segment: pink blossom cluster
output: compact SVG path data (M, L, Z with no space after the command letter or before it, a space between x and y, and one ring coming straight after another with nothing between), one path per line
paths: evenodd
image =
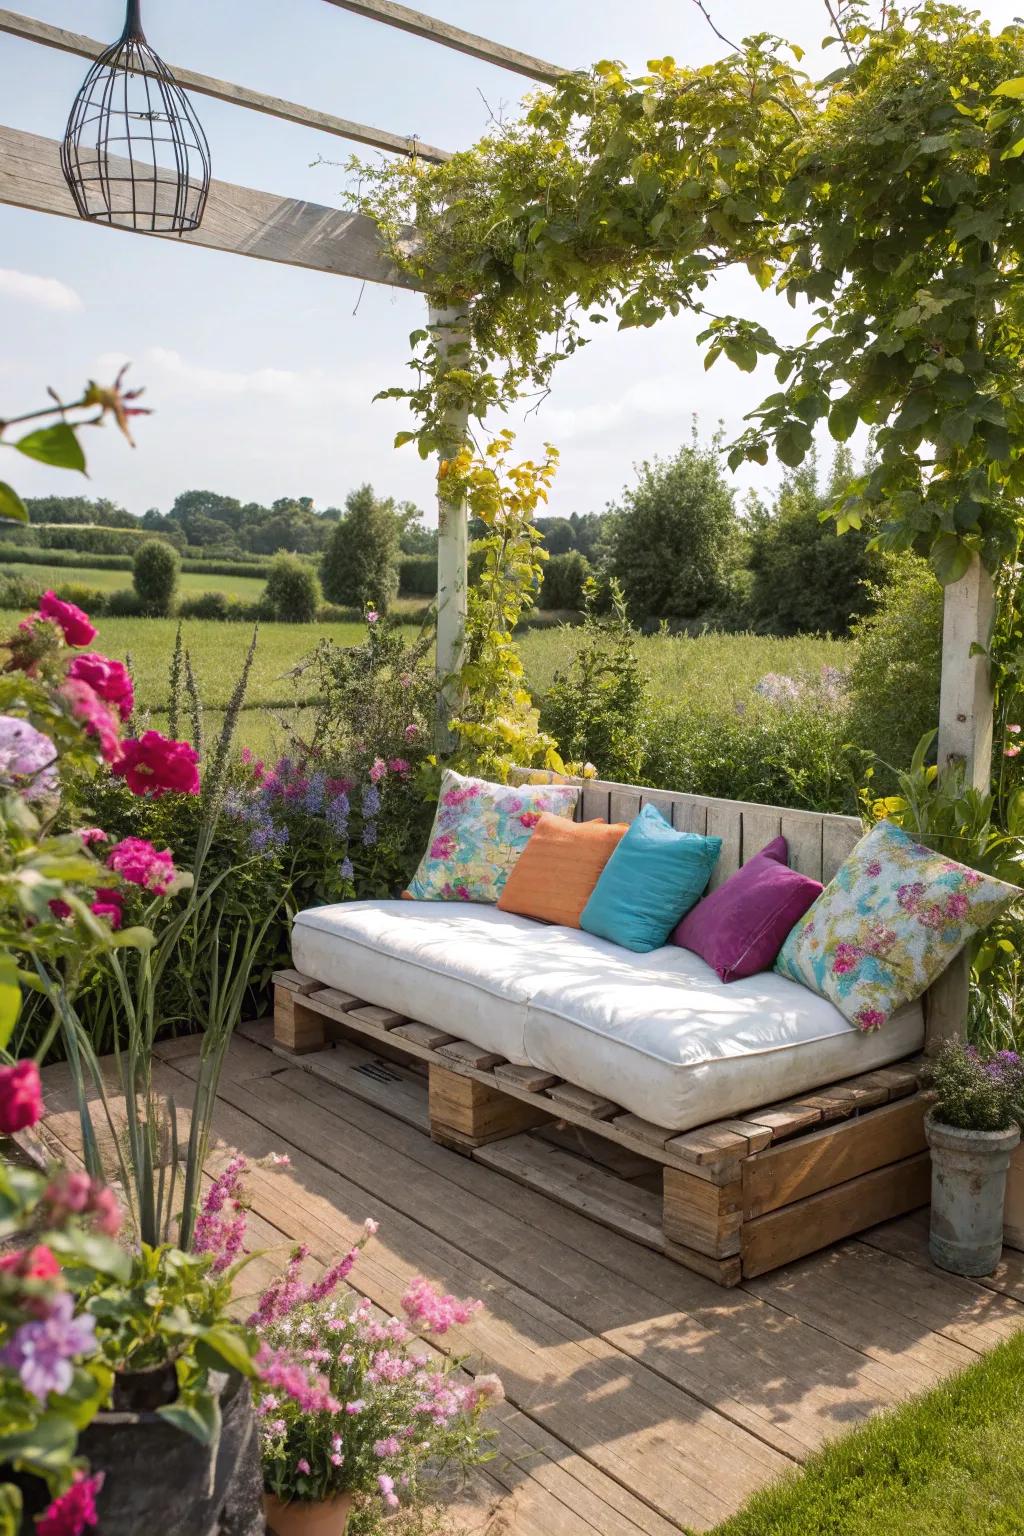
M171 852L157 850L151 842L137 837L126 837L113 847L107 857L106 865L123 879L157 895L163 895L171 888L177 878L177 873Z
M208 1190L197 1217L192 1246L194 1253L212 1255L211 1272L217 1275L229 1268L243 1254L247 1221L246 1210L242 1196L242 1180L248 1168L247 1160L242 1156L235 1156Z
M453 1295L440 1293L422 1276L415 1276L402 1298L402 1307L411 1323L425 1332L442 1336L451 1326L467 1324L482 1307L482 1302L473 1299L459 1300Z
M304 1413L313 1414L324 1412L338 1413L342 1406L332 1393L326 1377L317 1373L310 1373L285 1350L274 1350L264 1340L254 1358L254 1363L261 1381L267 1386L278 1389L292 1399Z
M105 1475L101 1472L88 1476L82 1470L76 1470L71 1488L54 1500L36 1521L36 1536L82 1536L86 1530L97 1526L99 1520L96 1499L103 1485Z
M37 1064L31 1060L22 1060L9 1067L0 1067L0 1134L11 1135L34 1125L41 1119L44 1112L41 1079Z
M113 1190L107 1185L91 1178L85 1171L64 1169L57 1174L44 1191L42 1203L50 1223L59 1226L72 1216L87 1217L95 1229L109 1236L115 1236L121 1229L123 1214Z
M256 1309L248 1319L249 1326L263 1329L280 1320L300 1306L325 1300L349 1275L366 1240L365 1236L345 1254L343 1258L328 1268L317 1281L310 1283L302 1281L301 1266L310 1255L307 1245L300 1245L293 1250L285 1273L273 1281L260 1298ZM367 1223L366 1236L371 1236L377 1225Z

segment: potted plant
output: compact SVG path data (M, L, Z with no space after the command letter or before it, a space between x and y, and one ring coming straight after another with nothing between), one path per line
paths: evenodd
M268 1355L300 1344L302 1354L322 1371L331 1399L308 1403L270 1390L258 1402L268 1526L272 1536L342 1536L354 1505L371 1500L384 1504L383 1514L423 1499L430 1478L454 1467L465 1467L490 1459L492 1434L480 1423L487 1404L504 1396L497 1376L463 1377L455 1361L426 1352L423 1337L443 1334L454 1324L468 1321L481 1303L439 1294L423 1278L415 1278L402 1300L404 1318L377 1316L368 1300L329 1300L324 1290L341 1268L348 1272L358 1250L354 1250L319 1283L306 1287L299 1277L308 1250L298 1248L284 1277L267 1291L250 1321L258 1330Z
M1020 1139L1020 1119L1024 1102L1024 1064L1014 1051L1002 1051L986 1057L973 1046L959 1040L947 1042L938 1055L931 1073L932 1105L925 1123L932 1161L930 1256L939 1267L968 1277L990 1274L998 1264L1002 1248L1005 1189L1010 1158Z

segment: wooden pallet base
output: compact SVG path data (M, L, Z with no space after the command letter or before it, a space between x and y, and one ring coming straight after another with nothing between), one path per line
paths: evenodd
M274 1049L315 1074L386 1106L411 1123L426 1124L435 1142L478 1160L727 1286L774 1269L864 1229L928 1203L931 1170L922 1126L926 1105L919 1088L919 1058L680 1135L627 1112L614 1102L529 1067L516 1066L466 1041L288 970L275 977ZM346 1041L373 1045L373 1056ZM427 1086L402 1061L429 1077Z

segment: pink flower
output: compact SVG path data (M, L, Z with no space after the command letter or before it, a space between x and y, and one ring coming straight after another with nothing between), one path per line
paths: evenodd
M497 1403L505 1400L505 1391L501 1379L495 1374L485 1374L476 1376L474 1386L479 1398Z
M1006 729L1009 733L1016 734L1020 734L1022 729L1021 725L1018 723L1013 723L1011 724L1007 724Z
M97 738L104 760L118 771L117 766L121 761L122 751L119 734L119 724L108 706L88 683L69 676L61 686L59 691L69 705L73 716L83 724L88 734Z
M100 888L95 893L95 898L90 904L90 911L96 916L107 921L112 929L116 932L121 927L123 919L123 910L121 893L117 889L109 888Z
M970 904L967 896L961 892L954 892L947 897L945 905L945 913L947 917L956 920L961 920L966 916L970 908Z
M402 1299L402 1307L413 1325L420 1326L426 1331L438 1335L445 1333L453 1324L466 1324L483 1307L480 1301L471 1299L461 1300L450 1294L441 1294L423 1276L415 1276Z
M379 1222L372 1218L367 1218L364 1223L364 1230L368 1236L375 1236L379 1231Z
M453 856L456 845L456 839L453 833L441 833L431 844L430 853L431 858L441 860L448 860Z
M35 1125L44 1113L39 1068L33 1060L23 1060L10 1067L0 1067L0 1134L11 1134Z
M88 1477L79 1469L74 1474L75 1480L67 1491L54 1500L36 1521L36 1536L82 1536L86 1529L97 1526L99 1518L95 1499L103 1486L104 1474L100 1472Z
M396 1456L400 1453L402 1447L398 1437L390 1436L374 1442L373 1453L379 1459Z
M263 1341L253 1360L259 1377L268 1386L278 1388L295 1401L303 1412L311 1414L323 1412L338 1413L341 1406L331 1392L329 1383L323 1375L309 1374L305 1368L282 1351L274 1351ZM268 1427L276 1433L275 1423Z
M85 847L100 843L109 841L109 834L101 828L84 828L78 830L77 834Z
M296 1471L300 1474L305 1475L309 1475L311 1471L311 1466L306 1458L299 1458L296 1463Z
M400 1500L394 1491L394 1480L386 1474L380 1474L377 1480L379 1489L385 1504L392 1509L399 1507Z
M134 709L134 691L131 677L122 663L108 658L98 653L90 652L75 656L67 669L67 677L88 683L101 699L115 708L123 721L128 719Z
M541 813L536 811L528 811L521 814L518 819L523 827L530 829L534 828L540 820Z
M407 776L411 771L411 765L406 759L396 758L388 762L388 769L393 773L400 776Z
M880 876L882 867L880 862L876 860L869 863L864 873L871 879L876 879Z
M0 1272L11 1273L22 1279L40 1281L55 1280L61 1273L60 1265L50 1249L46 1245L38 1244L26 1250L19 1250L0 1255Z
M49 910L54 917L60 921L66 921L72 918L73 914L71 906L65 901L58 898L49 900L48 904Z
M168 739L152 729L138 739L130 739L124 743L122 759L114 767L115 774L124 778L132 792L137 795L149 794L156 798L168 792L195 794L199 793L198 754L188 743Z
M839 975L847 973L855 969L861 956L861 952L856 946L846 943L840 943L837 947L833 958L832 967L833 974Z
M878 1010L863 1008L855 1015L855 1021L859 1029L868 1032L880 1028L886 1021L886 1015Z
M376 757L368 775L373 784L378 783L387 773L387 766L382 758Z
M122 1210L113 1191L106 1185L94 1180L84 1171L64 1170L55 1176L44 1192L43 1201L49 1220L56 1225L61 1225L71 1216L88 1216L94 1228L110 1236L116 1235L122 1225Z
M1021 754L1022 748L1018 745L1012 745L1005 748L1003 755L1008 758L1014 758Z
M345 1404L345 1412L350 1416L355 1416L364 1411L366 1407L365 1399L356 1399Z
M163 895L172 887L177 875L172 856L169 851L159 851L147 840L129 836L116 844L107 857L106 865L129 883L139 886L154 894Z
M418 737L420 728L416 723L409 723L404 730L404 738L407 743L412 743Z
M380 614L374 609L369 609L366 614L366 620L368 624L373 625L379 621Z
M68 645L78 648L91 644L96 635L97 631L85 613L74 604L58 599L53 591L49 590L41 598L38 611L39 617L55 624L60 628Z

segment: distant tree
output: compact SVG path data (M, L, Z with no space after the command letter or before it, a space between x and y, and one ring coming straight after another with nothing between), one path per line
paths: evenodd
M395 508L399 524L400 553L408 555L436 554L438 539L437 526L429 527L424 524L422 511L413 502L402 502Z
M725 479L717 435L708 446L699 442L695 423L691 442L670 459L656 459L639 466L637 485L625 489L619 504L608 508L607 519L608 571L620 582L629 613L638 624L661 619L691 619L722 602L728 595L736 528L733 493Z
M123 529L131 529L138 526L136 518L125 509L104 497L93 500L84 497L53 495L26 499L31 524L82 525Z
M585 585L593 573L589 561L575 549L565 553L553 555L544 565L542 585L537 606L547 610L582 610ZM597 606L597 596L595 592L593 605Z
M274 618L285 622L306 623L315 621L322 599L320 584L316 572L310 565L293 554L277 553L271 563L264 592L264 599Z
M749 519L747 560L752 578L747 604L751 623L758 629L781 635L812 632L846 635L853 623L874 608L878 586L886 581L887 567L883 556L869 547L873 530L868 526L837 536L833 520L822 521L821 513L836 502L855 476L851 452L844 445L837 448L827 484L821 485L817 459L813 454L784 480L773 509L757 509Z
M237 531L242 521L242 507L238 499L215 492L204 490L193 490L180 493L175 499L168 516L184 528L190 544L201 544L218 541L209 538L208 525L210 520L227 526L229 530ZM206 531L206 537L198 536L201 529Z
M147 613L152 616L165 616L171 612L176 592L180 567L180 557L175 549L163 540L153 539L144 542L135 555L133 563L133 583L137 597Z
M334 603L361 607L370 601L386 612L397 590L397 564L399 552L399 520L391 501L378 499L368 483L348 495L345 515L330 533L321 561L321 578L325 594Z
M576 548L575 529L567 518L551 517L537 519L537 527L544 536L545 547L551 556L565 555Z

